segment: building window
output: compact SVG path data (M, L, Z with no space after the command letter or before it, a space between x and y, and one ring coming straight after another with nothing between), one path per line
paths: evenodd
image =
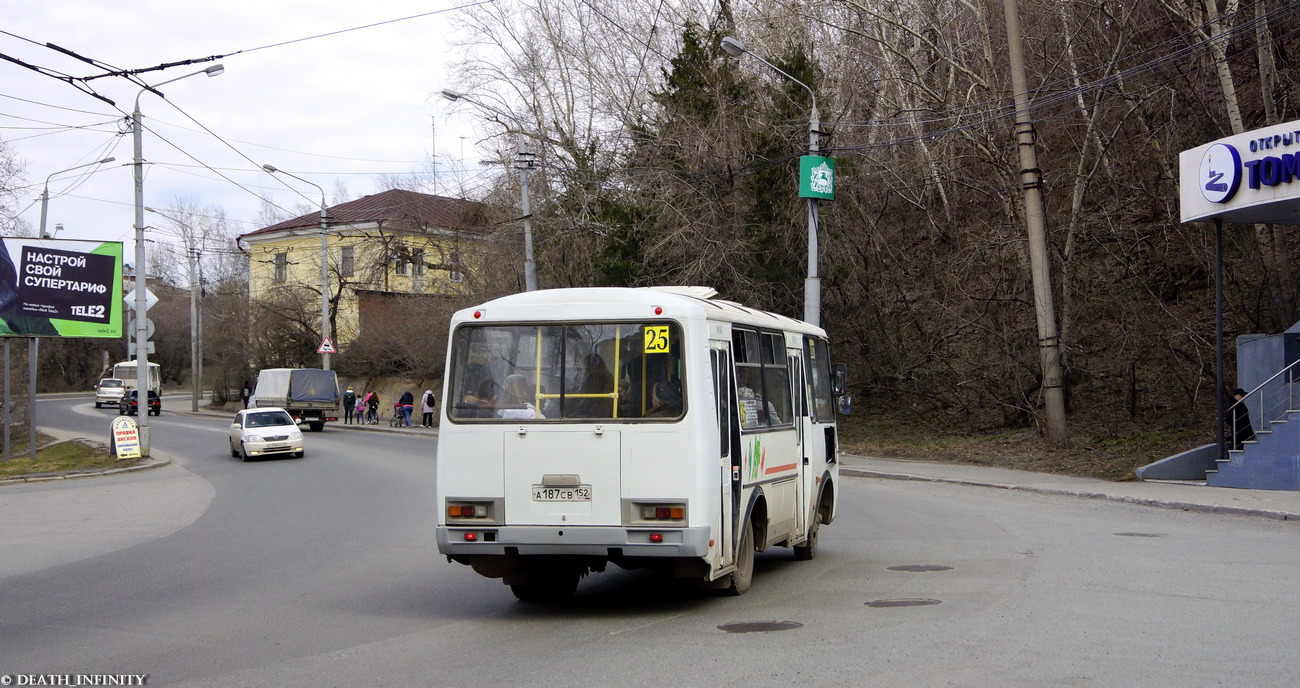
M425 249L418 249L413 252L413 265L412 267L413 275L417 277L422 277L425 273L426 266L425 263Z
M407 266L408 262L406 255L407 248L399 244L394 248L395 274L400 276L404 276L408 274Z
M355 247L351 246L344 246L341 251L342 255L341 261L340 272L341 276L353 276L355 269Z
M463 282L464 278L462 270L462 257L460 251L453 251L451 255L451 260L450 281L457 283Z
M273 282L278 283L284 283L287 279L287 253L282 252L274 254L274 259Z

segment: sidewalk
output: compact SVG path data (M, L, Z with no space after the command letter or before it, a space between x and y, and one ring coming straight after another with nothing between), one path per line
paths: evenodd
M1112 482L1098 479L1030 472L982 466L873 458L841 454L841 474L850 476L949 483L1109 500L1155 507L1283 520L1300 521L1300 492L1209 487L1201 483L1152 481Z
M1114 482L1098 479L970 465L910 460L885 459L841 454L841 473L848 476L948 483L1107 500L1164 508L1291 521L1300 521L1300 492L1209 487L1202 483L1169 481L1142 481ZM390 427L386 419L375 425L346 425L341 422L327 424L327 431L385 432L437 437L439 428ZM168 412L182 415L231 416L228 412L203 408L196 412L169 408Z

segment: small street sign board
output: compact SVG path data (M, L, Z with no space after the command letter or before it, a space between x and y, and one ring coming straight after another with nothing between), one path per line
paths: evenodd
M145 311L151 308L159 301L158 297L145 287ZM129 310L134 310L135 306L135 293L134 290L124 296L123 300Z
M316 353L321 354L330 354L337 353L329 337L325 337L322 342Z
M136 343L132 341L127 343L128 349L128 358L136 359ZM155 342L151 341L146 342L145 350L147 354L155 354Z
M146 335L146 340L151 340L155 332L156 327L152 319L145 317ZM136 336L137 326L137 321L133 316L128 324L127 329L128 338L134 340ZM148 353L153 353L152 348Z
M113 452L118 460L141 457L141 450L139 438L138 425L135 419L124 416L119 416L113 420L111 428Z

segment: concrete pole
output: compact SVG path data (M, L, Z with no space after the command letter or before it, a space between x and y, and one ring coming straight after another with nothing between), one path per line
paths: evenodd
M135 220L134 314L135 330L135 356L137 375L137 421L140 450L143 457L150 457L150 444L148 404L149 376L147 350L147 339L146 260L143 191L142 118L139 103L143 90L137 95L132 116L134 198Z
M809 196L807 200L808 211L807 224L807 273L804 290L805 299L804 318L805 322L820 327L821 305L821 295L818 265L818 236L819 228L818 199ZM819 114L815 97L811 89L805 85L812 98L809 132L809 155L818 155L820 150L819 143Z
M1063 442L1067 435L1061 367L1061 352L1050 275L1050 264L1045 235L1045 214L1043 204L1041 174L1036 157L1034 131L1029 102L1016 0L1003 0L1008 37L1008 49L1015 104L1017 140L1027 228L1042 374L1047 436L1051 442Z
M533 243L529 183L529 175L533 162L531 154L527 150L525 136L521 131L517 136L517 162L520 173L521 197L521 210L523 217L525 260L524 264L525 290L530 292L538 289Z
M196 282L196 250L193 244L192 232L190 232L190 244L188 248L189 266L189 275L191 283L190 296L191 362L192 400L192 412L198 412L200 389L198 359L198 343L197 302L198 288Z

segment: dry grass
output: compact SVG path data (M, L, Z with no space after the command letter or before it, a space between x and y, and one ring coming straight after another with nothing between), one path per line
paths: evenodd
M1016 429L987 434L970 434L910 426L902 422L856 416L841 420L840 437L842 450L850 454L993 466L1022 470L1092 477L1115 481L1135 480L1134 469L1210 441L1214 435L1195 429L1156 430L1135 428L1123 430L1083 427L1077 424L1070 426L1071 437L1062 445L1055 446L1047 442L1036 429Z
M102 443L86 440L76 440L53 443L53 439L43 435L38 436L38 447L35 462L29 456L25 430L20 444L16 442L11 445L9 462L0 462L0 480L23 477L64 474L74 472L128 467L142 463L139 459L118 460L110 454L108 448Z

